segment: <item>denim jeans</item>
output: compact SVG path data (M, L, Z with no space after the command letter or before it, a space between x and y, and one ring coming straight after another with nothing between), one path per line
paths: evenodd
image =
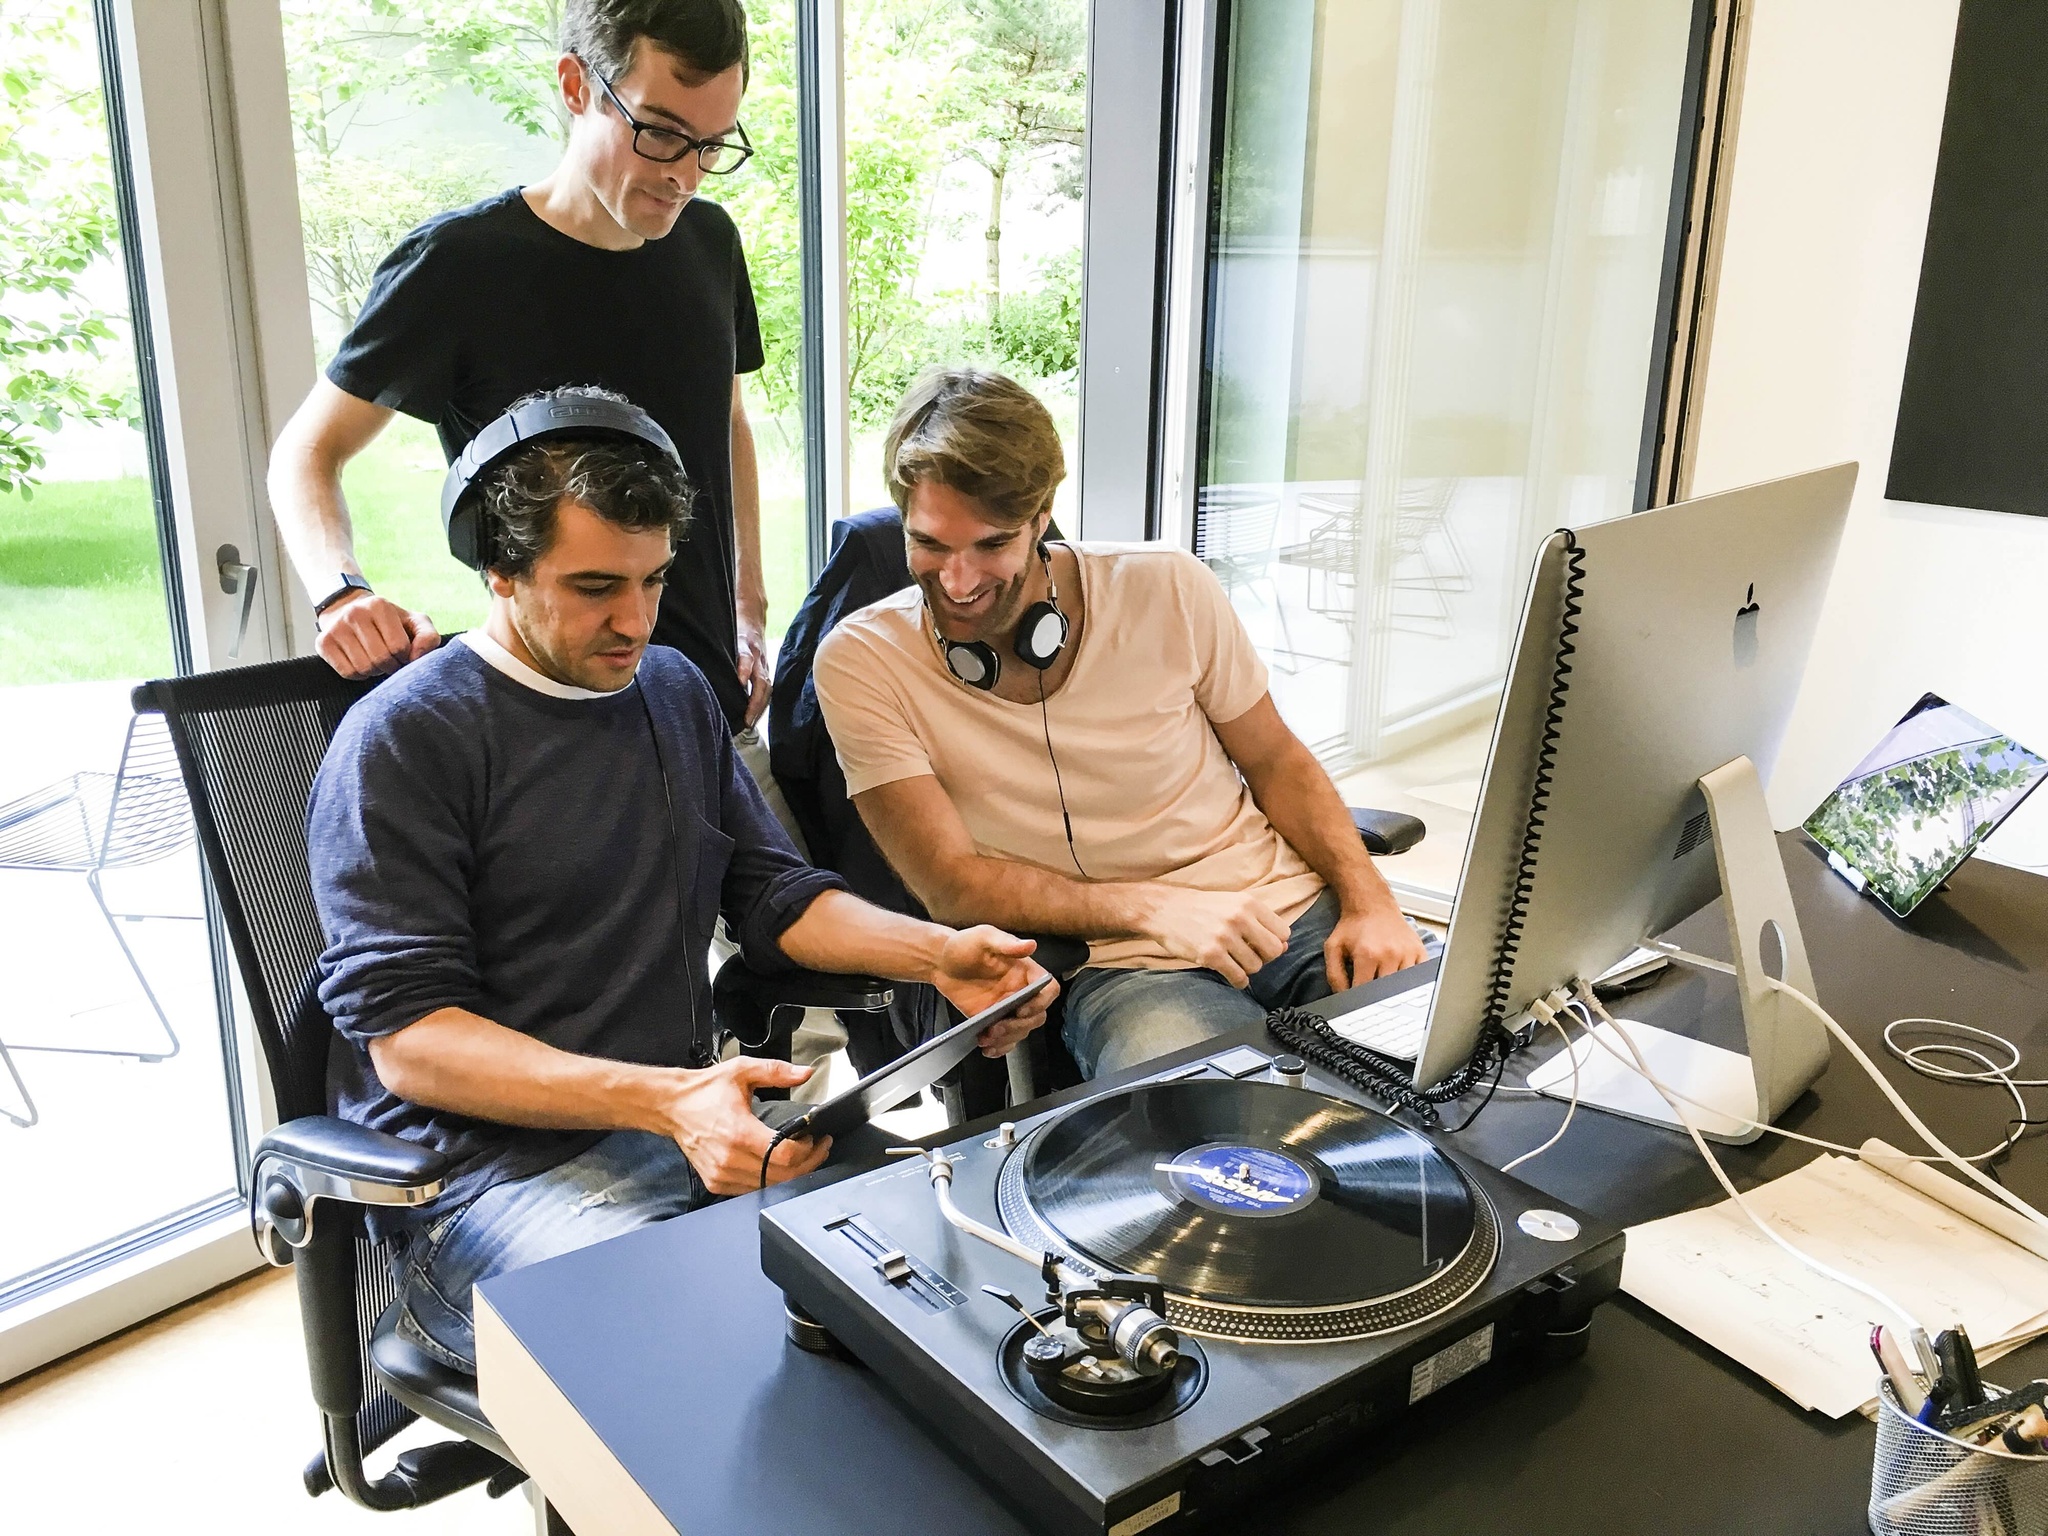
M1286 952L1251 975L1249 988L1240 991L1209 969L1162 970L1086 968L1068 980L1063 987L1065 1020L1062 1037L1085 1077L1105 1075L1258 1023L1275 1008L1304 1005L1330 995L1322 950L1341 913L1336 894L1327 887L1291 927ZM1435 953L1434 935L1425 935L1425 946Z
M402 1256L400 1334L439 1360L464 1372L474 1373L473 1289L479 1282L685 1213L712 1200L673 1139L644 1132L619 1130L564 1164L531 1177L501 1183L412 1236Z

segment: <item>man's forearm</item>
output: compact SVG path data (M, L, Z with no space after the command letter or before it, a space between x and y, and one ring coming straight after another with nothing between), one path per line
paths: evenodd
M1009 931L1063 935L1095 939L1146 936L1159 894L1154 886L1140 882L1097 882L1080 880L1029 864L978 854L953 861L943 873L915 883L916 893L938 920L955 923L989 923Z
M732 495L737 559L737 591L740 607L755 623L766 624L767 600L761 545L760 493L757 450L750 422L743 412L736 411L732 417L731 438Z
M317 462L312 454L281 446L269 469L267 488L276 523L293 565L309 596L317 601L335 587L340 573L362 574L353 550L353 529L338 472Z
M548 1129L666 1131L660 1108L673 1089L677 1071L575 1055L463 1009L445 1008L371 1044L371 1057L381 1082L396 1095L425 1106L503 1124Z
M1281 837L1335 890L1345 910L1365 910L1383 904L1394 905L1393 894L1375 867L1350 816L1327 773L1305 746L1298 743L1270 770L1246 775L1255 802Z

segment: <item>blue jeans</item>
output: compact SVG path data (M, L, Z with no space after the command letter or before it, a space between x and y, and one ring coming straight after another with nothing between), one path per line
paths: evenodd
M1286 952L1251 975L1248 989L1240 991L1212 969L1165 970L1086 968L1064 983L1064 1040L1086 1078L1111 1073L1258 1023L1273 1009L1304 1004L1330 995L1322 950L1341 913L1336 894L1327 887L1291 927Z
M413 1235L402 1256L400 1333L429 1354L458 1370L474 1374L473 1289L482 1281L685 1213L712 1201L704 1185L673 1140L646 1132L618 1131L567 1162L539 1174L499 1184Z

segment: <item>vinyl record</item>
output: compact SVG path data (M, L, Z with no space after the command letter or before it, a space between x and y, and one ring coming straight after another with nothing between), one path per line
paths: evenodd
M1158 1275L1169 1292L1198 1301L1291 1309L1351 1307L1422 1288L1464 1258L1475 1234L1474 1196L1456 1167L1421 1136L1360 1106L1300 1088L1206 1077L1143 1085L1082 1103L1040 1128L1021 1150L1021 1195L1045 1232L1089 1261L1112 1270Z

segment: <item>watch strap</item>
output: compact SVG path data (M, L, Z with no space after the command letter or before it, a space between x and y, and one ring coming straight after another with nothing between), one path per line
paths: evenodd
M365 578L357 574L341 573L339 586L315 603L313 610L316 617L322 615L331 607L353 591L372 592L372 588Z

